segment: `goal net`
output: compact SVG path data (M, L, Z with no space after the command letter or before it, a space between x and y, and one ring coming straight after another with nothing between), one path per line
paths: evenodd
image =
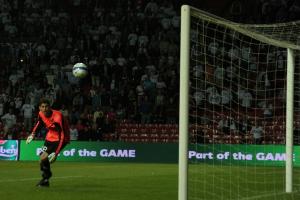
M258 25L238 24L188 6L182 6L181 39L180 85L179 164L179 199L228 199L232 200L255 199L279 199L292 198L300 195L298 191L300 184L300 141L299 137L300 121L300 65L299 61L300 37L300 21L295 22L267 25Z

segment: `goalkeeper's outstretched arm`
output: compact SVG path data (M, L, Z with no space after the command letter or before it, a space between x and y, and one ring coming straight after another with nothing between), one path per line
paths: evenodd
M33 129L30 135L27 137L26 144L29 144L35 137L36 132L40 130L43 125L41 124L43 124L40 118L38 116L38 120Z

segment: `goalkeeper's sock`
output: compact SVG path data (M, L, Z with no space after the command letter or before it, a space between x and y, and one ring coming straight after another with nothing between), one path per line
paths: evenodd
M46 160L42 160L40 163L40 167L41 171L47 170L50 169L50 164L48 159L44 159Z
M40 168L43 173L42 175L44 179L49 179L52 175L52 173L50 167L50 163L48 159L44 160L43 159L41 163L40 164Z

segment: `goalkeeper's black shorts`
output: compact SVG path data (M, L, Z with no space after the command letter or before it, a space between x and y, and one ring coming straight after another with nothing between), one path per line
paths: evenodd
M40 154L43 154L41 153L45 152L49 154L54 153L52 152L56 152L57 149L59 144L59 141L55 142L52 142L45 140L44 145L42 148L42 150ZM67 144L68 143L63 143L61 149L62 150Z

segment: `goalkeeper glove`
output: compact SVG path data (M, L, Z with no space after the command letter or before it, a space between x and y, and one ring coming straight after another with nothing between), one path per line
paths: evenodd
M33 140L34 136L33 134L32 134L28 136L26 142L26 144L28 144Z
M52 163L56 160L57 157L54 151L53 153L49 154L48 157L49 162Z

